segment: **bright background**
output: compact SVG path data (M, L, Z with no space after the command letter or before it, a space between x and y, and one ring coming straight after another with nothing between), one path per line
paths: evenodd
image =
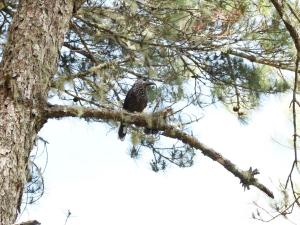
M251 187L250 191L244 191L238 179L217 163L198 152L194 166L190 168L183 168L172 167L162 172L156 173L152 172L149 161L143 158L137 159L131 159L129 153L129 136L123 143L118 139L116 130L112 130L102 123L88 123L83 120L66 118L59 120L50 120L40 132L40 136L49 141L48 150L49 157L46 170L44 174L45 184L45 194L37 203L27 206L18 222L33 219L39 220L43 225L64 225L68 209L72 214L67 223L69 225L99 224L112 225L128 224L135 225L157 225L170 224L175 225L184 224L193 225L204 224L208 225L219 224L264 224L259 221L251 219L251 215L256 209L252 202L257 201L267 207L270 202L268 198L255 187ZM261 174L256 177L277 195L278 181L284 182L289 172L293 158L293 150L282 145L291 146L292 129L289 108L291 94L265 98L261 107L251 113L250 119L247 125L243 125L237 120L236 116L221 106L212 106L206 109L204 118L194 125L193 133L199 140L222 154L242 169L258 168ZM280 218L268 223L272 225L294 224L284 219ZM300 221L300 217L294 214L292 221Z

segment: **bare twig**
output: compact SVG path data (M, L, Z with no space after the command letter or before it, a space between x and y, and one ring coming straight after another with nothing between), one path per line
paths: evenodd
M71 211L69 209L66 216L66 219L64 225L66 225L68 220L69 219L71 215Z
M268 219L264 219L260 217L255 217L255 219L257 219L263 222L270 222L274 220L280 216L284 215L285 216L292 213L295 203L299 200L300 196L292 202L288 207L286 207L282 210L281 210L274 215L273 215L267 210L255 202L254 201L254 205L266 213L270 218ZM289 220L291 223L296 225L297 224Z
M291 105L292 105L293 123L293 141L294 157L294 161L286 182L285 188L287 188L289 181L292 182L292 174L298 162L297 149L297 128L296 105L298 105L297 97L298 79L299 62L300 58L300 40L298 32L289 19L289 18L284 12L284 3L280 4L281 3L277 0L271 0L271 1L279 15L284 24L292 39L294 43L297 52L296 56L295 67L295 75L294 80L293 95Z

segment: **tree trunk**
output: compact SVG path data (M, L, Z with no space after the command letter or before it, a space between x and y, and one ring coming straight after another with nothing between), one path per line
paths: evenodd
M20 205L24 185L26 181L26 169L29 155L38 132L46 121L43 115L43 106L46 102L51 79L57 70L58 52L60 49L72 15L74 0L21 0L17 11L14 16L11 26L1 65L0 76L0 225L7 225L13 224L17 216L17 212Z

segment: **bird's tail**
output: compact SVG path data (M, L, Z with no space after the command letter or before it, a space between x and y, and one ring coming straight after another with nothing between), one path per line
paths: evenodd
M118 132L119 139L123 141L125 138L127 131L127 127L122 123L121 122Z

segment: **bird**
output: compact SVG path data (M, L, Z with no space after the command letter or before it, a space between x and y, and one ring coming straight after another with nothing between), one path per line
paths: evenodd
M135 82L131 88L128 92L125 98L123 106L123 109L129 112L142 112L146 107L148 102L147 93L147 86L154 85L156 83L140 78L135 81ZM125 138L127 130L127 128L125 124L121 122L118 132L119 139L123 141Z

